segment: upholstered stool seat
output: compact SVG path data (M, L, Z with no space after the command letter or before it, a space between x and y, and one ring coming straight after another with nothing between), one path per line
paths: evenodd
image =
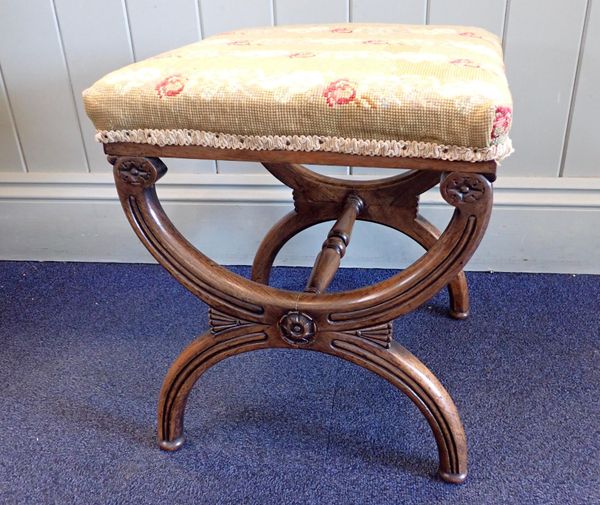
M513 151L508 135L512 117L512 103L503 68L501 45L496 37L481 29L463 27L350 24L298 26L244 30L221 35L122 68L101 79L84 93L85 106L111 163L120 200L131 226L148 250L179 282L209 306L209 330L195 340L178 356L165 377L158 404L158 442L163 450L177 450L184 442L183 418L188 395L201 375L218 361L243 352L272 348L313 350L348 360L383 377L407 395L428 420L438 447L440 478L453 483L463 483L467 474L467 444L459 413L450 395L427 367L393 339L392 321L420 306L446 286L449 293L450 316L460 320L469 317L469 293L463 268L482 239L492 211L493 187L498 161ZM293 208L270 229L257 248L250 279L234 274L202 254L178 231L161 206L155 184L168 172L163 157L261 162L268 171L293 190ZM409 236L427 251L411 265L377 284L340 292L327 292L347 250L356 220L382 224ZM280 249L301 231L327 221L334 222L319 252L303 292L284 290L269 285L270 272ZM409 169L391 177L369 180L331 178L314 172L300 163ZM455 211L443 233L419 213L419 196L439 183L441 196ZM221 232L235 241L235 226Z
M211 37L202 41L122 68L102 78L83 94L86 108L98 131L97 139L104 143L127 142L167 145L195 145L218 148L261 150L320 151L374 156L430 158L471 161L500 160L512 151L508 135L513 107L504 71L501 46L497 37L480 28L448 26L417 26L385 24L348 24L295 26L241 30Z

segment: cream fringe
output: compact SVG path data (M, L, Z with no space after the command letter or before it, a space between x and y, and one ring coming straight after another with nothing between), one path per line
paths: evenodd
M102 130L97 132L96 140L103 143L125 142L158 145L198 146L215 148L234 149L304 151L317 151L372 156L423 158L475 162L495 160L502 160L513 152L511 141L507 137L503 143L482 148L455 146L448 146L431 143L412 141L380 140L368 140L321 136L305 136L301 135L285 136L266 136L226 134L182 129L161 130L157 129L138 129L136 130Z

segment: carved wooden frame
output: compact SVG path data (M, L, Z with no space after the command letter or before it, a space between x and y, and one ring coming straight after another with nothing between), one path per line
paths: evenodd
M124 211L135 232L156 260L190 291L210 306L210 331L193 341L172 364L163 383L158 406L158 438L161 449L176 450L183 442L183 417L188 394L203 372L224 358L257 349L279 348L315 350L351 361L380 375L404 392L426 417L436 440L439 454L439 474L446 482L463 483L467 473L466 439L460 417L452 399L434 375L406 349L392 340L391 321L426 302L446 285L450 289L452 317L465 318L468 312L468 293L463 268L483 237L492 208L492 187L496 166L494 162L471 163L416 159L395 159L319 153L260 152L173 146L158 147L135 144L107 144L105 150L114 168L116 185ZM238 276L210 260L195 248L178 231L162 209L154 185L168 170L158 156L218 159L257 160L294 191L294 210L273 226L261 244L254 260L251 280ZM337 293L325 293L350 240L353 223L358 219L383 224L409 235L428 251L407 269L375 285ZM277 252L293 236L316 223L336 220L318 255L305 292L294 292L268 287L269 274ZM356 182L321 176L303 167L298 162L396 167L414 169L401 175L380 180ZM440 194L456 210L443 234L418 214L419 195L436 185L441 177Z

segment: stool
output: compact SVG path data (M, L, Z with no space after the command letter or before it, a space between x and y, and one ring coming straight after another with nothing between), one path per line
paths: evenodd
M315 350L353 362L388 380L412 400L429 422L439 450L439 474L446 482L463 483L468 470L465 433L454 402L435 376L412 354L392 339L392 320L420 306L447 285L450 292L450 316L463 320L470 312L467 285L463 268L483 237L492 210L492 188L498 161L513 152L508 136L512 113L512 102L504 72L499 38L479 28L377 24L340 24L249 29L224 34L130 65L106 76L84 92L85 106L114 171L116 185L123 209L135 233L158 262L195 295L209 305L209 331L187 346L169 369L160 394L158 410L158 439L161 449L176 450L183 444L183 414L190 389L206 370L224 358L257 349L275 348ZM168 170L161 159L170 157L201 159L257 161L293 191L294 209L271 228L259 247L252 268L252 281L235 274L208 259L182 236L162 210L154 185ZM347 248L356 219L382 224L402 232L425 248L426 253L405 270L372 286L337 293L326 293ZM300 231L324 221L335 221L315 261L304 292L292 292L268 286L272 264L280 248ZM314 173L300 163L409 169L400 175L371 181L342 180ZM443 234L418 213L419 196L439 183L442 197L455 211Z

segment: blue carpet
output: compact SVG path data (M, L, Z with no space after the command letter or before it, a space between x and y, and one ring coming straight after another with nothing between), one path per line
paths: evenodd
M186 418L187 444L177 453L164 453L155 446L155 405L166 368L193 336L207 329L207 309L157 266L0 262L0 401L0 502L4 504L71 504L441 504L600 504L600 365L600 277L581 276L471 273L469 277L473 304L472 317L459 323L446 317L446 292L395 324L395 338L425 362L450 390L462 414L469 443L470 468L466 485L454 486L436 480L437 452L428 425L408 399L383 380L351 364L318 353L276 350L254 352L225 360L204 375L190 397ZM367 284L390 275L391 271L348 269L339 272L334 289ZM301 288L308 273L306 269L277 268L273 284L290 288ZM247 276L248 268L234 268Z

